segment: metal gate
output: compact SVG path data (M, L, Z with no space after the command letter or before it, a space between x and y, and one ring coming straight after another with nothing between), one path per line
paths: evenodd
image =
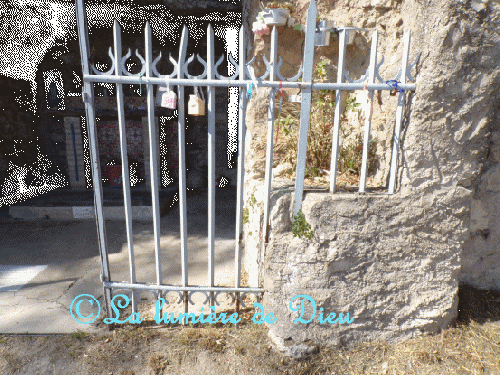
M241 260L240 251L242 227L245 135L245 119L247 96L251 87L272 87L269 102L266 157L263 243L267 243L269 206L272 181L272 169L275 93L278 88L301 88L302 93L295 194L294 215L299 211L302 202L311 101L311 90L324 89L337 90L332 144L330 193L335 191L341 112L341 91L367 89L372 102L374 90L397 90L398 98L388 193L394 194L401 127L403 120L406 92L416 89L410 72L418 58L409 66L410 33L405 31L402 66L394 80L384 81L378 73L383 61L377 64L377 47L378 35L376 31L372 34L370 64L365 76L354 82L345 71L345 56L347 39L353 28L339 28L339 63L336 83L312 83L315 40L315 26L306 29L303 63L297 75L291 78L284 78L279 71L283 60L277 56L278 34L276 27L272 29L270 62L264 57L267 70L263 76L256 77L252 66L254 61L245 62L245 34L242 26L239 36L239 59L237 64L230 54L229 59L236 69L236 73L230 77L221 76L217 71L223 56L216 63L214 53L214 31L209 24L207 32L207 62L197 56L198 61L205 67L204 74L192 77L188 72L188 65L194 60L194 56L186 60L188 29L183 27L177 61L170 57L175 70L169 75L163 76L157 73L156 65L160 60L161 54L154 61L152 54L152 36L149 22L145 27L145 47L144 58L136 52L142 63L141 73L133 75L125 69L125 62L131 55L122 56L121 31L118 21L114 22L114 48L109 54L114 66L107 72L98 72L90 62L87 21L83 0L76 0L77 22L83 73L83 99L85 103L95 201L95 208L102 270L101 274L108 317L111 317L110 301L112 289L132 290L132 311L137 311L136 291L151 290L159 297L170 292L178 293L186 314L192 293L203 293L206 297L206 303L215 304L218 294L227 293L234 299L237 312L245 294L261 295L265 290L255 287L241 287ZM238 170L235 245L235 276L234 287L214 287L215 182L215 87L239 87L238 154ZM153 222L155 246L156 285L136 283L132 232L131 201L122 84L145 84L147 88L147 109L148 115ZM101 176L97 143L93 85L96 81L116 84L118 116L122 162L124 200L129 257L130 283L112 281L109 269L103 210ZM188 286L186 199L185 123L184 86L207 86L208 153L208 286ZM155 105L153 85L178 85L179 196L182 269L182 285L175 286L163 284L160 263L160 215L159 206L157 148L155 133ZM360 185L359 192L365 192L371 120L371 114L366 116ZM315 1L311 0L307 16L307 25L316 25L317 11Z

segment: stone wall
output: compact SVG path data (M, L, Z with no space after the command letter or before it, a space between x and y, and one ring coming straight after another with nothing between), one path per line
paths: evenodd
M474 194L472 198L471 207L470 236L463 249L462 262L462 271L459 279L463 282L481 289L495 289L500 290L500 218L497 213L500 209L500 127L496 118L496 125L491 132L487 159L483 167L480 177L476 179Z
M500 56L499 39L500 7L492 2L434 0L424 1L331 1L319 5L320 16L335 20L337 24L378 29L380 33L379 53L386 56L386 65L381 71L383 77L393 78L399 65L402 48L402 31L412 31L412 53L422 53L416 68L416 93L407 97L409 104L403 134L399 164L397 193L393 196L373 194L305 194L303 211L315 234L311 240L292 238L290 210L293 194L283 190L272 199L271 240L264 248L261 239L254 237L262 225L263 177L267 100L264 92L250 102L247 138L247 176L244 200L250 214L245 229L245 264L251 270L260 269L261 275L248 278L265 286L264 308L277 314L277 323L269 325L270 334L281 349L291 355L298 355L308 350L310 343L337 345L377 339L397 340L446 327L457 313L457 289L461 281L483 288L500 288L499 218L496 214L499 200L499 123L498 119L500 71L496 62ZM380 117L373 135L383 147L377 153L380 168L372 174L382 187L386 186L387 169L395 117L393 99L385 92L374 106L374 118ZM354 321L349 325L292 324L293 316L288 304L293 295L309 293L325 311L349 312ZM308 3L298 2L298 18L304 17ZM275 162L275 177L284 169ZM335 58L333 54L332 70L335 75ZM286 47L281 44L278 54Z

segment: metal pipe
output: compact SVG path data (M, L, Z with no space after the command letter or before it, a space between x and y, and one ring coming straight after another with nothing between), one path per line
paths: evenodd
M361 172L359 186L359 192L361 193L365 192L366 186L367 171L370 134L371 124L373 112L373 100L374 94L373 90L368 90L368 108L365 114L366 117L365 122L364 136L362 160ZM374 31L372 36L371 47L370 63L368 80L367 84L373 84L375 79L375 71L377 60L378 31Z
M185 288L188 284L188 268L187 245L187 219L186 196L186 184L185 141L185 114L184 91L184 85L178 85L178 133L179 155L179 198L180 220L181 251L182 271L182 284ZM184 75L184 66L187 48L188 28L184 25L182 33L179 52L178 69L178 79L182 79ZM188 297L186 292L184 296L184 311L188 314ZM184 320L183 323L186 324L188 320Z
M302 90L299 136L296 173L295 190L294 217L301 208L303 193L306 160L311 102L311 96L312 84L310 88L306 88ZM312 81L314 54L314 49L315 27L309 27L306 32L305 39L304 57L303 64L304 68L303 75L303 81L308 84ZM316 20L317 8L314 0L311 0L307 15L307 25L316 25Z
M390 194L394 194L395 190L396 177L398 158L398 153L400 145L400 137L405 101L406 92L400 91L398 97L398 103L396 113L396 119L393 143L390 176L388 192ZM408 62L411 37L410 31L406 31L404 35L404 45L402 61L401 85L397 85L399 88L406 84L407 80L407 72L406 70Z
M283 81L281 84L283 88L299 88L303 90L309 89L316 90L336 90L351 91L364 89L365 85L362 83L335 83L295 82ZM194 79L169 79L169 84L181 86L206 86L227 87L228 85L238 87L244 87L254 82L251 80L226 80L210 79L206 80ZM84 75L84 81L89 82L119 83L130 84L139 84L140 80L139 77L127 76L123 76L119 77L103 75ZM393 90L392 86L386 83L374 83L367 86L367 90ZM152 84L165 85L165 78L151 78L142 77L142 84ZM267 87L280 88L280 81L263 81L257 80L258 87ZM398 84L398 88L407 91L415 91L416 84L406 84Z
M162 284L161 266L160 227L159 192L158 155L158 148L156 136L155 116L154 109L155 101L153 89L153 85L147 84L147 91L148 118L149 132L150 164L152 203L155 250L156 280L158 285ZM150 77L152 72L152 34L149 22L146 22L145 33L146 77Z
M215 231L215 155L215 138L216 134L215 121L215 87L207 86L208 128L208 286L214 287L214 253ZM207 79L214 79L214 33L210 23L207 32ZM214 298L213 293L211 293L211 304L213 304Z
M238 153L237 186L236 228L235 237L235 288L240 288L241 284L241 250L240 245L242 241L242 235L243 219L242 215L243 211L244 166L245 144L245 136L246 130L245 125L246 105L247 100L246 93L244 88L240 88L239 93L238 134ZM245 78L245 71L244 66L241 62L245 61L246 50L244 30L243 25L240 29L239 40L239 78L242 82ZM238 313L239 307L239 293L236 293L236 310Z
M346 85L342 83L343 81L345 62L346 42L348 38L348 33L351 32L347 29L341 29L339 33L339 58L337 74L337 84L341 87L337 88L334 117L334 124L332 138L332 146L330 170L330 191L331 193L335 192L338 160L340 124L342 112L342 87ZM367 89L371 89L370 88L367 84ZM362 83L360 85L365 86Z
M157 285L153 285L138 283L133 284L129 283L119 282L109 282L104 282L105 288L122 289L149 290L173 291L186 292L186 293L199 291L202 292L229 292L252 293L260 293L265 290L261 288L251 288L247 287L243 288L221 287L211 287L191 286L183 287L185 286Z
M99 157L97 142L97 131L95 121L94 96L93 84L89 82L84 82L82 94L85 104L86 115L89 144L90 162L91 166L94 195L94 205L96 221L99 250L101 261L101 280L108 283L111 279L110 277L109 262L107 248L107 240L103 210L103 199L102 182ZM76 0L76 14L83 74L89 74L89 60L90 52L89 48L87 20L83 0ZM111 319L112 315L110 306L111 296L111 290L103 285L104 302L106 307L107 317Z
M128 160L127 149L126 125L123 98L123 91L122 84L117 83L117 102L118 118L120 138L120 147L122 162L122 183L124 198L124 204L126 223L126 228L128 247L129 263L129 267L131 283L135 283L136 278L135 271L135 261L133 245L132 216L131 203L130 184ZM122 58L121 29L116 19L114 22L114 51L115 61L120 62ZM132 311L137 312L137 302L135 293L132 290ZM122 73L122 64L117 63L115 67L115 75L119 77Z
M268 242L269 220L269 209L272 180L273 152L274 115L275 101L275 89L272 89L269 96L268 115L267 140L266 149L265 177L265 181L264 185L265 189L264 200L264 216L262 240L263 247ZM273 27L271 38L271 45L270 58L272 64L270 70L270 80L274 81L276 77L277 49L277 41L278 33L276 27Z

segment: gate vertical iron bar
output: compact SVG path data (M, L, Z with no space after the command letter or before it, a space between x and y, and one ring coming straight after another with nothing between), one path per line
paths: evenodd
M152 84L147 84L148 121L149 129L150 167L152 200L153 222L154 231L155 251L156 279L157 285L162 285L160 246L160 221L159 198L159 189L158 166L157 160L158 158L158 148L156 136L155 114L154 107L154 93ZM146 78L152 77L152 34L149 22L146 22L145 31L145 46L146 68ZM161 297L161 291L159 291L158 297Z
M185 114L184 91L184 86L178 85L178 132L179 154L179 198L180 220L181 249L182 273L182 286L188 286L188 273L187 242L187 220L186 197L186 173L185 169L186 165L185 158ZM188 28L184 24L183 28L179 50L178 69L178 79L184 78L184 66L187 48ZM188 293L184 291L184 312L188 314ZM182 323L187 325L187 319L185 316Z
M330 165L330 191L331 193L335 192L339 149L339 138L342 107L342 90L337 90L336 95L334 123L332 138L331 167ZM346 43L348 36L349 30L344 28L340 30L339 39L339 58L337 76L337 84L342 84L345 66Z
M239 289L241 282L241 253L242 229L243 225L242 221L243 205L244 173L245 140L246 130L245 125L246 105L247 103L246 90L243 86L239 91L238 135L238 148L237 193L236 229L235 238L235 287ZM244 29L241 25L239 37L239 80L244 82L245 78L246 49ZM236 310L239 311L239 293L236 291Z
M404 91L399 93L398 98L398 104L396 114L396 119L393 143L390 176L388 194L394 194L395 188L398 157L398 153L400 145L400 137L402 122L403 120L405 100L406 95ZM410 31L405 31L404 38L404 46L402 60L401 84L407 84L407 71L406 71L408 62L411 36Z
M275 103L275 95L276 88L271 88L269 99L268 114L267 143L266 152L265 177L264 213L264 217L262 239L263 244L268 243L269 221L269 208L272 180L273 152L274 115ZM276 77L277 53L278 43L277 45L278 31L274 26L271 35L271 49L270 54L271 68L269 77L269 81L275 81Z
M82 93L85 104L86 117L87 121L87 129L89 140L90 157L92 176L94 195L94 205L100 256L101 260L101 281L111 281L110 277L109 262L107 248L107 240L103 210L103 195L99 156L97 144L97 131L95 122L94 95L93 84L84 80ZM76 13L79 41L83 75L89 75L89 56L90 54L88 36L88 25L83 0L76 0ZM110 305L111 297L111 288L103 287L103 292L105 305L108 319L112 317Z
M295 188L294 217L298 213L301 208L303 194L308 138L311 103L311 86L302 88L301 110L298 149ZM317 9L315 0L311 0L307 17L307 28L305 38L305 43L303 63L303 83L310 85L312 80L313 66L314 58L315 30Z
M122 162L122 182L124 198L124 204L128 247L129 265L131 284L136 282L135 267L135 262L133 244L132 219L131 205L130 182L128 164L126 127L124 107L123 96L123 88L121 83L116 84L117 94L117 101L118 119L120 138L120 146ZM115 76L122 76L122 63L121 27L116 19L114 22L114 53L116 65L115 68ZM132 311L136 313L137 307L136 292L132 289Z
M367 170L368 160L368 155L370 138L370 134L371 124L373 112L373 103L374 91L369 89L368 98L368 112L364 115L366 116L365 123L364 136L362 160L361 173L359 187L359 192L364 194L366 187ZM370 61L369 74L367 84L373 84L375 79L375 69L377 61L377 52L378 36L378 32L379 31L375 30L372 36L371 47Z
M208 282L210 287L214 287L214 252L215 230L215 138L216 134L215 127L215 87L211 86L207 86L208 132ZM214 33L210 23L207 30L207 79L214 79ZM214 305L214 293L210 291L210 305Z

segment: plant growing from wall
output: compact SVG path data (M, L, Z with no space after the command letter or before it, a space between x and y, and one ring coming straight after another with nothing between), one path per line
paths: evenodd
M306 178L321 176L324 172L330 170L332 142L332 130L334 118L335 102L335 90L312 90L312 98L306 167ZM300 120L300 104L288 103L283 106L282 115L276 121L275 126L284 135L276 145L274 158L284 163L289 163L293 166L291 173L295 170L297 157L299 124ZM359 179L363 145L361 136L349 137L349 133L341 122L341 129L344 140L349 139L340 144L339 151L338 173L348 177L350 181ZM327 82L327 67L330 62L323 57L314 67L314 82ZM359 104L353 99L348 99L345 111L357 111ZM375 141L369 143L369 162L373 164L375 157Z
M359 109L360 105L361 104L356 102L356 97L354 96L349 96L346 101L346 111L351 112L357 112Z
M292 225L292 232L294 237L298 237L300 238L305 237L310 240L313 237L314 233L309 223L307 223L305 216L300 209L297 214L294 217L294 221Z
M340 145L339 150L339 170L344 171L343 174L347 173L355 176L359 176L361 169L362 160L363 144L363 139L361 134L357 134L354 139L344 145ZM373 160L376 158L375 145L375 141L371 140L369 143L368 154L368 160Z

